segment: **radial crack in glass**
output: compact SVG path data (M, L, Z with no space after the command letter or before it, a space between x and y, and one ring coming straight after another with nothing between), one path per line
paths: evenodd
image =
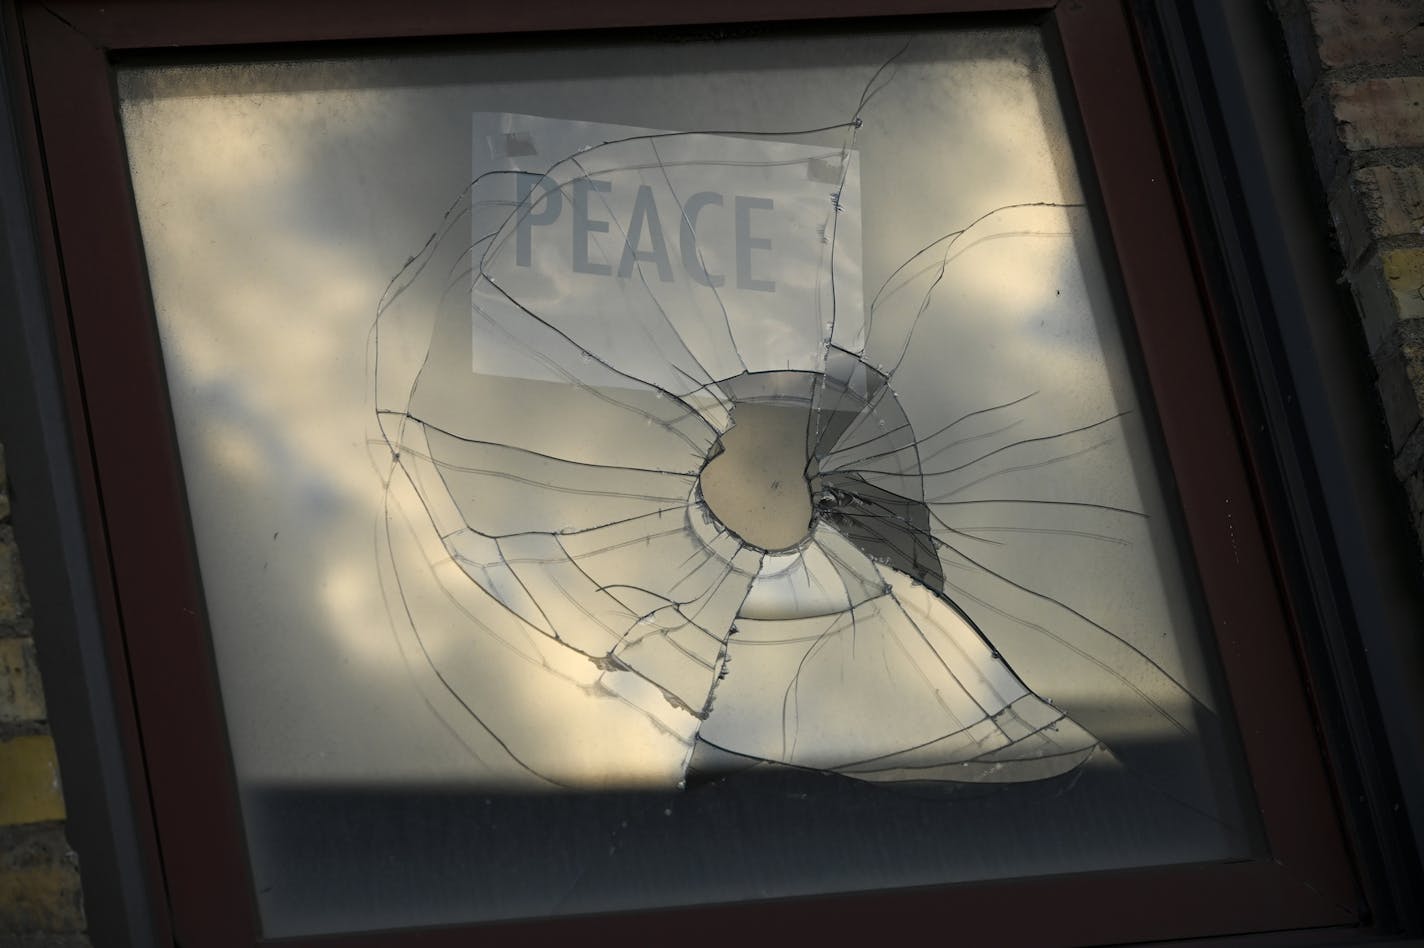
M465 50L267 63L123 64L117 70L127 152L252 877L269 937L627 910L1252 858L1254 815L1212 649L1213 624L1233 642L1257 630L1216 608L1221 562L1192 571L1204 511L1187 467L1179 503L1166 447L1178 458L1182 397L1154 409L1133 340L1182 319L1121 293L1109 234L1090 222L1058 75L1036 24L902 28L794 27L718 39L604 34L559 43L507 38Z
M402 594L403 625L448 692L533 782L569 787L683 784L688 777L780 765L903 784L1022 782L1064 774L1105 749L1096 734L1031 689L957 603L953 572L976 569L1016 586L977 558L984 534L956 526L956 497L1007 472L1065 465L1111 441L1119 414L1028 437L1006 437L1035 393L967 411L925 432L899 382L936 369L945 354L929 341L960 267L987 241L1016 240L1025 271L1046 270L1082 223L1082 208L1042 202L1000 208L945 234L901 265L864 309L860 302L857 140L861 111L839 126L771 136L638 129L502 114L475 115L475 154L496 166L478 173L425 248L391 281L373 333L380 440L388 446L389 500L413 533L389 548L395 585L433 579L458 610L453 619L416 616ZM1145 687L1191 698L1143 653L1056 600L1062 627L1040 627L1035 647L1097 670L1142 713L1185 728ZM461 635L493 635L541 671L556 726L519 723L459 657ZM412 311L402 301L414 281L443 281L435 309ZM1084 501L1081 509L1108 523L1138 512ZM390 371L388 353L399 346L407 372ZM860 103L862 111L884 77L877 72Z

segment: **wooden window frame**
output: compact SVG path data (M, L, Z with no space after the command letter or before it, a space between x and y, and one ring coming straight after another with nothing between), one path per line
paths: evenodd
M1243 445L1241 414L1211 315L1126 0L733 0L698 5L638 0L505 4L418 0L252 0L22 1L12 10L11 50L30 91L28 159L41 186L39 240L76 452L90 543L116 690L134 697L124 732L135 786L150 806L149 862L168 901L162 910L174 942L187 946L251 946L261 939L178 452L119 118L113 69L126 55L223 48L226 56L300 43L298 55L331 43L683 25L894 16L1016 14L1037 18L1060 55L1067 101L1132 321L1259 808L1268 854L1254 859L417 931L280 939L289 945L464 945L476 935L532 941L638 936L695 944L765 930L796 939L874 937L927 924L962 943L1098 943L1360 925L1361 889L1337 807L1270 531L1259 500L1262 486Z

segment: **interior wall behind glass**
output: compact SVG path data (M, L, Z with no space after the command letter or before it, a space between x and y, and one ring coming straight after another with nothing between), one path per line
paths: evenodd
M229 730L265 928L276 935L716 901L1241 857L1252 839L1207 633L1128 346L1039 32L1019 28L627 40L545 46L493 42L466 53L250 64L131 66L119 70L122 115ZM584 644L594 593L564 596L588 621L554 618L551 548L577 568L573 524L647 516L650 496L668 510L618 543L684 543L726 585L675 612L709 642L707 683L647 670L668 659ZM782 456L810 519L804 538L738 544L704 501L700 467L731 447L728 430L777 408L737 485L750 492L760 464ZM646 625L662 579L610 543L587 554L631 590L618 603ZM826 589L838 596L813 651L775 624ZM944 733L1015 745L926 752L912 724L945 713ZM523 458L497 488L480 476L512 451ZM685 254L693 192L706 254ZM1059 750L1007 739L1006 715ZM652 135L660 146L655 165L628 172ZM488 521L530 539L489 542ZM545 454L586 469L562 481ZM646 341L671 326L681 348Z

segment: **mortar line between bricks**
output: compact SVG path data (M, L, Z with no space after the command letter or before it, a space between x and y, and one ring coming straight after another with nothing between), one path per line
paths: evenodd
M1390 251L1424 249L1424 235L1416 234L1400 234L1396 235L1388 235L1374 239L1368 249L1376 254Z
M26 617L14 622L0 622L0 638L20 638L33 636L33 621Z
M1325 85L1363 82L1384 79L1412 79L1424 76L1424 57L1416 55L1381 63L1365 63L1328 67L1322 66L1322 71L1316 78L1314 85Z
M1424 146L1387 146L1378 148L1364 149L1348 153L1351 160L1351 171L1360 171L1372 168L1424 168Z

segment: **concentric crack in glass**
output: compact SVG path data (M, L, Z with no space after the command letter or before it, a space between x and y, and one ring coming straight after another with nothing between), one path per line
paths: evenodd
M750 767L793 766L884 782L1017 782L1059 776L1103 750L1097 735L1031 689L959 605L956 574L971 570L1052 606L1053 624L1032 626L1043 648L1093 668L1142 712L1184 727L1152 693L1184 694L1147 656L1053 595L1022 587L979 555L993 532L1032 531L1032 526L959 526L958 507L996 504L969 492L1017 472L1064 466L1113 440L1118 414L1047 432L1025 432L1021 411L1037 392L945 416L944 405L915 403L920 378L952 364L956 273L990 242L1013 240L1026 268L1049 267L1084 225L1082 208L1037 202L1001 208L946 234L903 263L864 307L859 265L858 113L840 126L793 134L679 133L488 113L473 117L478 174L429 243L390 284L375 331L379 428L390 451L392 496L405 505L407 521L435 531L441 551L419 565L457 564L437 572L447 595L469 598L467 635L489 634L494 614L510 643L582 695L593 726L573 767L559 737L495 724L499 712L447 674L412 620L412 635L446 687L528 772L561 786L670 782ZM1112 542L1112 522L1140 513L1087 499L1040 501L1090 515L1095 531L1062 531ZM426 354L411 378L380 373L383 350L424 345ZM400 301L412 281L444 280L435 312L407 312Z

